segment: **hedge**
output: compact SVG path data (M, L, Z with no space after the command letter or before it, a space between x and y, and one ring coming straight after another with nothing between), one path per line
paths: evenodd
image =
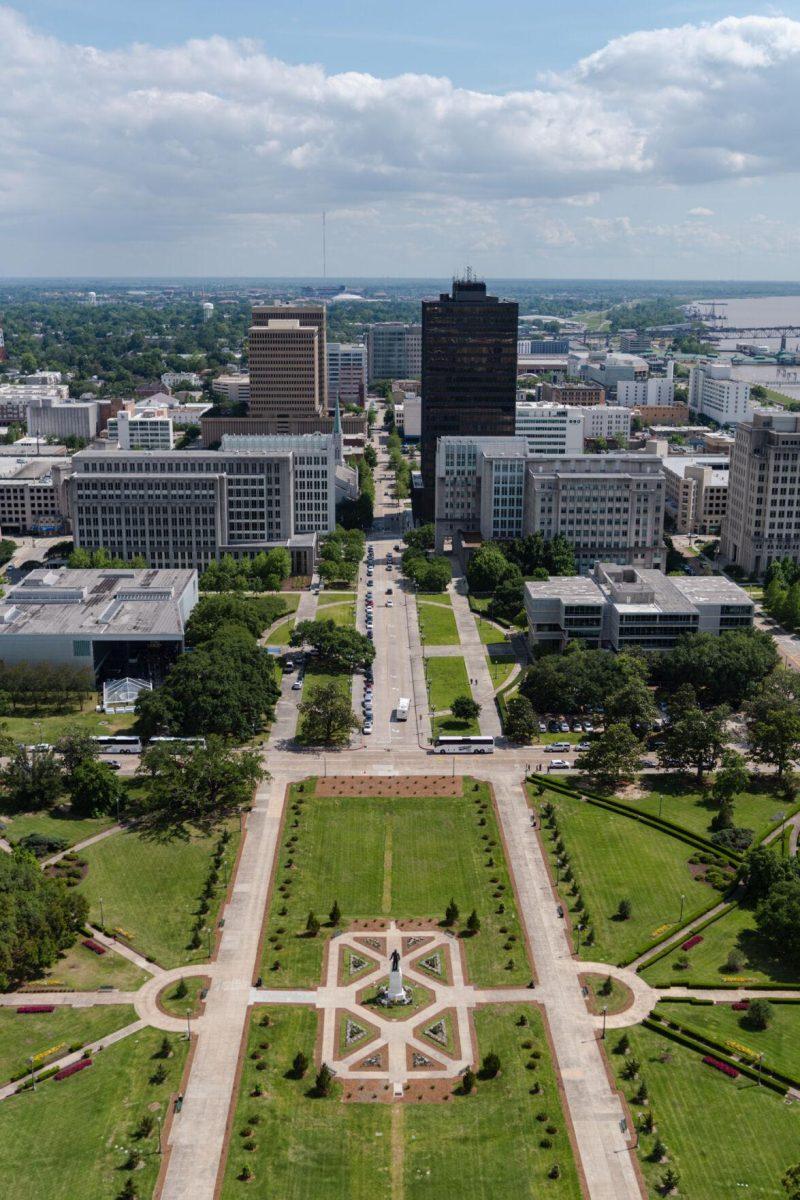
M660 1015L661 1023L667 1022L688 1039L700 1044L702 1047L711 1049L731 1065L746 1073L750 1073L753 1078L768 1076L782 1084L794 1088L800 1087L800 1081L773 1068L762 1065L760 1072L746 1060L734 1059L725 1045L713 1039L690 1028L685 1027L667 1017ZM651 1028L659 1025L659 1019L649 1016L643 1023Z
M716 913L712 916L694 926L693 932L698 932L706 928L736 907L735 903L731 902L726 904ZM664 947L650 958L638 968L650 967L678 947L677 939ZM646 953L646 948L640 952L641 953ZM633 958L640 957L637 953ZM658 945L661 943L657 941L654 945ZM731 985L718 985L728 987Z
M705 1055L710 1047L720 1059L741 1073L769 1088L781 1095L785 1096L790 1086L794 1086L792 1081L782 1082L786 1078L762 1066L761 1073L742 1061L732 1059L726 1050L710 1040L690 1031L684 1031L681 1027L673 1028L648 1016L642 1023L647 1028L675 1042L696 1053Z

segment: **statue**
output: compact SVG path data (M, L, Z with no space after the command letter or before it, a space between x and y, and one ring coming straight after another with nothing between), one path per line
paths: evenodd
M400 966L400 956L399 952L396 948L392 953L390 957L391 961L391 969L394 971L398 971Z
M405 1004L410 1002L410 996L403 984L402 971L400 965L400 954L396 948L389 957L391 966L388 987L386 993L388 1004Z

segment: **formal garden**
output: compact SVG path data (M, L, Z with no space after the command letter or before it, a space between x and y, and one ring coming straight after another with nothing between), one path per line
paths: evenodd
M135 1009L125 1005L94 1005L84 1008L54 1007L49 1011L19 1011L9 1008L0 1008L0 1086L27 1073L45 1070L51 1063L77 1048L96 1041L136 1020ZM24 996L20 996L19 1008L26 1009ZM28 1007L35 1009L43 1006L34 1005Z
M480 933L463 938L471 980L481 986L527 984L532 975L488 785L464 779L462 794L406 797L318 795L314 778L292 785L265 933L262 972L267 987L317 986L321 978L324 944L340 925L329 920L336 901L343 928L354 921L413 920L443 924L452 900L457 910L450 927L460 936L473 909L480 919ZM319 927L310 936L308 915L313 915Z
M222 1191L224 1200L243 1195L249 1182L266 1195L290 1195L297 1200L311 1200L323 1193L337 1200L423 1199L434 1194L444 1200L492 1200L500 1196L577 1200L581 1193L542 1019L533 1005L490 1005L475 1011L475 1027L480 1062L467 1091L461 1079L449 1081L445 1089L430 1087L436 1102L411 1101L389 1103L388 1083L349 1084L345 1101L344 1086L333 1079L322 1095L314 1055L318 1015L307 1007L257 1007L253 1009ZM483 1059L493 1054L498 1061L482 1070Z

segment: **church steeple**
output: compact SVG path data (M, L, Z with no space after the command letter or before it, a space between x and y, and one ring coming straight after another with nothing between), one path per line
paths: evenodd
M344 465L344 449L339 396L338 391L335 400L335 406L333 426L333 433L337 464Z

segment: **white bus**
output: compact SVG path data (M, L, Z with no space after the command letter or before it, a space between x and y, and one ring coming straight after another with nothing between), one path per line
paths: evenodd
M407 721L408 719L410 707L410 700L407 698L401 697L398 701L396 708L396 719L399 721Z
M203 737L182 737L156 736L151 739L149 745L170 744L197 746L203 749L206 749L206 739Z
M140 754L142 749L141 740L136 736L121 736L98 736L92 737L92 741L98 748L100 754L112 754L125 753Z
M440 754L476 754L493 753L495 748L493 736L482 736L442 736L436 739L434 752Z

